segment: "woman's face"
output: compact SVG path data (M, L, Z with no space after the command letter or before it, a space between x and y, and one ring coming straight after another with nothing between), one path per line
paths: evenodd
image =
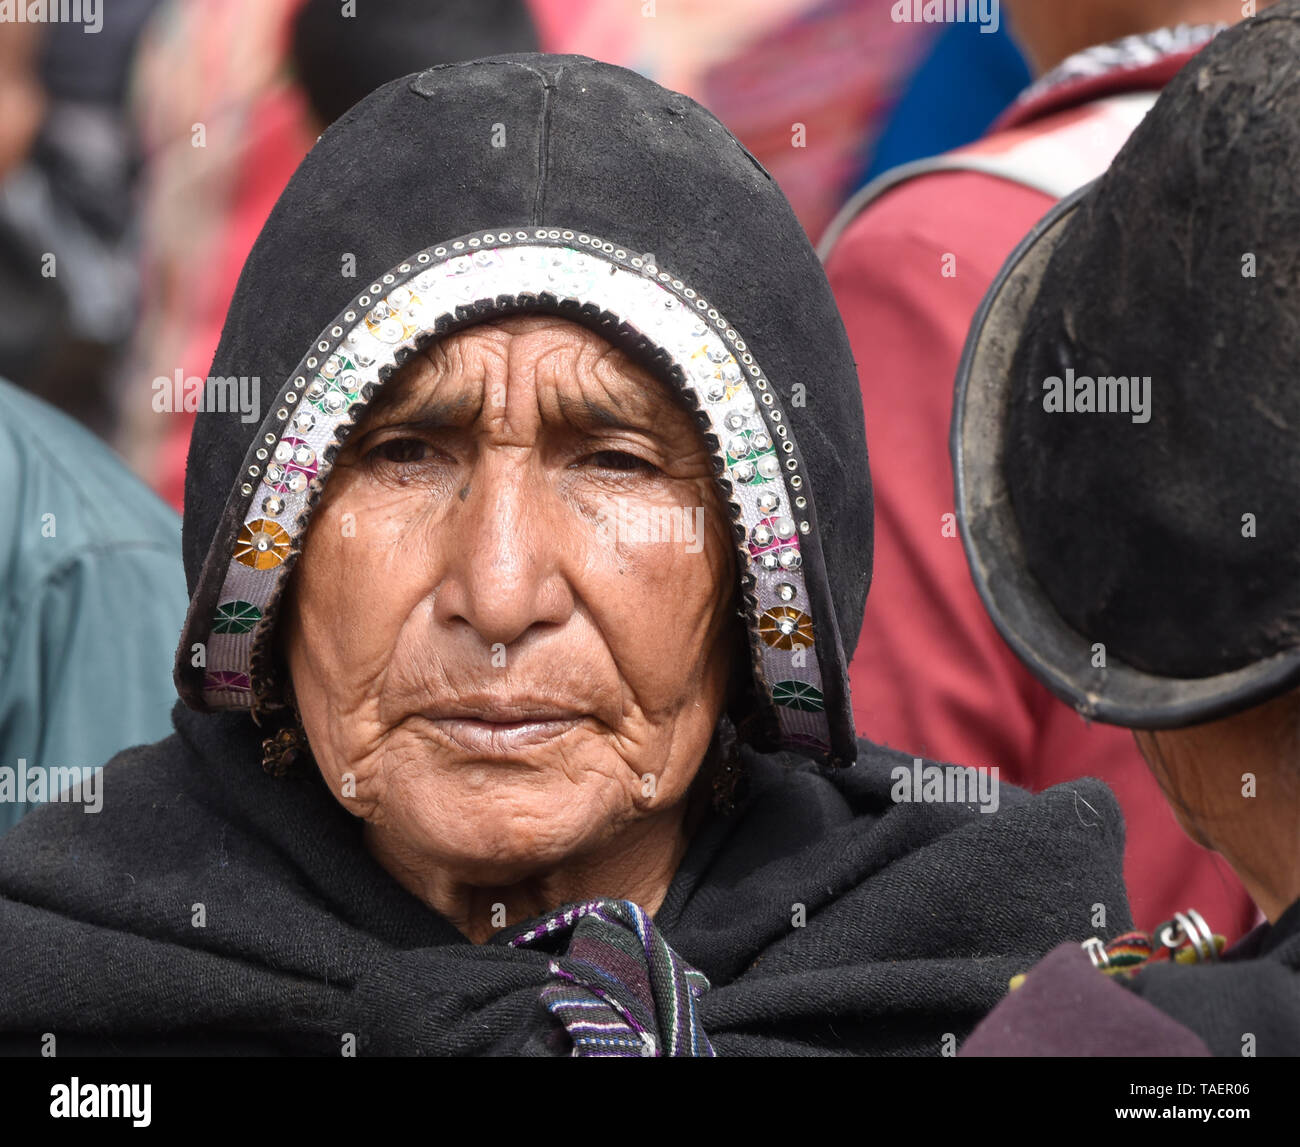
M587 857L656 819L677 820L724 703L735 637L733 542L715 487L710 454L693 420L658 382L589 330L555 317L528 316L472 327L436 344L389 382L341 453L314 516L285 610L286 653L304 725L322 774L343 805L370 822L369 835L403 866L433 865L471 884L505 884Z

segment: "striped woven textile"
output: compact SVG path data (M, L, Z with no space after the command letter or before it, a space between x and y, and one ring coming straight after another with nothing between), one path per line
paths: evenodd
M541 992L541 1002L563 1026L571 1042L573 1056L630 1057L653 1056L715 1056L715 1051L698 1021L697 1002L710 985L707 977L678 957L642 908L627 900L599 899L564 907L549 915L538 927L509 941L514 948L547 944L571 932L567 953L550 961L552 980Z

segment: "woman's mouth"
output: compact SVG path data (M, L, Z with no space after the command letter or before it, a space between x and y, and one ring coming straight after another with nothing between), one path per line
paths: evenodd
M460 716L429 718L445 737L468 752L489 756L506 756L525 748L544 744L563 736L577 727L583 719L579 714L557 714L513 720Z

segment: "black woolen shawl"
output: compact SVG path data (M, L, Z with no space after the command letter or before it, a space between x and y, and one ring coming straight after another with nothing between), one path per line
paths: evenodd
M94 816L71 804L41 806L0 841L0 1052L40 1055L41 1033L54 1032L59 1054L340 1054L346 1032L363 1055L550 1054L544 1037L552 1021L537 1000L550 956L544 951L504 946L528 925L517 923L486 944L474 945L390 878L363 849L359 822L340 806L317 775L277 780L256 769L257 732L243 716L201 716L177 706L175 737L127 751L106 766L104 811ZM1130 927L1121 875L1123 821L1110 791L1087 779L1034 796L1005 785L996 815L966 805L894 803L890 770L911 758L863 743L858 766L826 776L790 755L746 755L747 793L730 817L715 816L701 827L655 920L677 952L711 978L699 1015L719 1055L941 1054L948 1032L960 1041L1006 992L1008 981L1061 941L1085 938L1094 903L1106 904L1113 935ZM194 927L194 905L202 903L207 926ZM792 925L798 904L805 905L806 926Z

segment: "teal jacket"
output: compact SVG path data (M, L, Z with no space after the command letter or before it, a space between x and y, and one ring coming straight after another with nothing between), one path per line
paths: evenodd
M71 419L6 382L0 381L0 834L16 823L29 808L28 795L40 796L47 780L98 768L122 748L163 738L171 732L170 711L176 699L170 668L188 600L180 553L180 518L132 474L109 448ZM51 768L59 771L34 784L34 774Z

